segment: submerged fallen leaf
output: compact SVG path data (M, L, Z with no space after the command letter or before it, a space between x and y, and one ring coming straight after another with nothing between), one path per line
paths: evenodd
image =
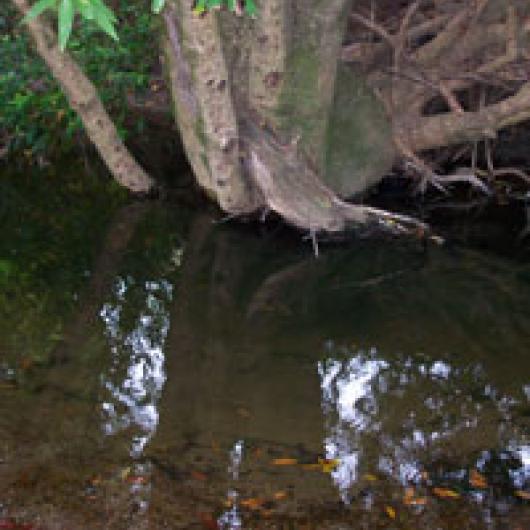
M404 503L409 506L422 506L427 504L427 498L423 497L413 497L415 498L404 499Z
M326 473L330 473L334 471L341 461L337 459L319 459L319 464L321 467L322 472Z
M248 419L251 417L251 413L250 412L247 408L243 407L238 407L236 410L236 414L242 418L247 419Z
M372 474L368 473L363 475L363 479L372 482L374 482L378 480L376 476Z
M126 480L132 484L138 485L147 483L147 479L145 476L139 475L132 475L127 478L128 479Z
M279 458L271 460L272 465L281 466L286 466L295 465L298 463L297 459L289 458Z
M284 491L277 491L279 492L275 492L273 496L275 500L284 500L288 496L286 492Z
M206 513L199 513L198 516L201 523L206 529L211 530L219 530L219 526L216 519L214 518L212 514Z
M469 478L469 482L473 487L482 489L487 488L488 484L486 479L482 474L475 470L471 470L470 473Z
M416 493L413 487L408 487L405 491L403 502L405 505L414 506L418 506L427 504L427 499L424 497L416 497Z
M192 470L190 473L191 477L196 480L202 481L206 481L208 477L207 476L205 473L195 470Z
M33 359L25 357L27 358L23 358L20 362L20 368L25 371L29 370L33 365L34 364Z
M396 517L396 513L395 509L389 506L386 506L385 509L386 514L392 519L395 519Z
M530 500L530 492L525 491L521 490L517 490L516 492L515 490L515 495L520 498L527 500Z
M263 499L257 498L249 498L247 499L243 499L240 501L240 505L249 509L254 510L258 509L263 505L264 501Z
M405 490L404 498L407 499L413 498L415 496L415 492L414 488L410 487L407 487Z
M435 487L434 489L433 487L433 493L437 496L441 498L459 498L460 494L451 489Z

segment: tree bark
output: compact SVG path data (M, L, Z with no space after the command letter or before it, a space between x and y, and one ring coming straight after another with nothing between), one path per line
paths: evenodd
M113 176L120 184L136 193L148 193L152 188L154 183L150 176L143 170L131 155L120 138L114 124L105 109L92 82L87 78L78 65L66 52L61 52L58 46L56 35L43 18L39 17L26 23L28 30L33 39L37 52L47 65L66 96L70 105L78 114L90 139L94 145ZM26 15L29 9L27 0L11 0L14 5L22 15Z
M338 62L350 0L271 0L261 3L257 20L235 17L231 13L211 11L204 16L195 16L187 2L169 0L163 13L165 25L163 47L175 114L189 160L199 183L224 210L233 214L250 213L262 209L275 211L293 225L313 232L337 232L370 224L397 231L424 230L425 225L407 217L394 215L373 208L346 203L342 198L362 192L378 181L391 166L394 156L391 139L391 130L380 105L366 90L361 80L352 73L339 71ZM349 83L350 90L340 95L336 79Z

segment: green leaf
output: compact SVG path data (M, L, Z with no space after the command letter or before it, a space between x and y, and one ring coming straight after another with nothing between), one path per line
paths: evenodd
M165 0L152 0L152 10L155 14L159 14L161 12L165 5Z
M77 11L81 14L81 16L87 20L94 20L95 17L93 4L88 0L75 0L75 7Z
M236 0L227 0L227 5L229 10L231 11L235 11L236 9Z
M110 19L113 23L117 23L117 18L113 11L105 5L103 1L101 0L90 0L94 8L95 12L101 12L106 18Z
M59 12L58 23L59 29L58 33L59 47L62 52L65 49L67 42L72 30L74 16L75 12L72 0L61 0L59 7Z
M0 259L0 274L3 275L7 277L11 272L13 268L13 266L11 262L7 260L3 259Z
M245 5L245 9L248 15L252 16L256 16L257 14L257 8L255 3L254 0L246 0Z
M99 0L93 0L94 9L95 21L100 28L111 37L118 42L119 39L114 25L117 20L115 14L104 4Z
M207 0L197 0L197 1L193 10L194 14L200 14L204 13L207 9Z
M33 6L27 13L22 20L23 24L24 23L28 22L34 19L47 9L54 7L57 3L58 0L40 0L37 2Z

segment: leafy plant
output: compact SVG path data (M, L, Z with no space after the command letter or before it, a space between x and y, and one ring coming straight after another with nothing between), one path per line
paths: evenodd
M117 21L116 15L100 0L38 0L29 11L22 21L26 22L31 21L48 9L56 10L58 14L58 40L60 49L64 50L72 31L75 14L79 14L88 21L94 21L99 28L110 36L115 40L118 40L115 25Z
M23 22L31 21L47 10L53 10L57 12L58 18L58 40L60 49L64 51L72 32L74 19L77 14L89 21L93 21L101 30L117 41L118 37L116 30L117 17L111 9L106 6L102 0L38 0L32 7L24 18ZM194 12L201 15L209 10L225 7L229 10L238 14L245 12L251 16L256 16L257 10L254 0L196 0L194 7ZM156 14L160 13L164 7L166 0L152 0L151 9Z
M194 13L201 14L210 10L225 7L230 11L240 14L245 11L250 16L255 16L257 13L257 9L254 0L197 0L194 7ZM162 0L163 3L166 0Z
M0 223L2 227L0 242L0 359L21 359L44 360L56 344L65 320L77 304L77 297L87 283L87 271L91 270L95 254L114 212L126 201L126 195L114 182L101 179L95 174L84 173L82 168L75 160L55 170L49 169L45 171L3 172L0 181Z
M43 62L32 50L30 39L23 27L16 23L16 14L8 3L0 2L0 54L2 65L0 73L0 151L6 147L10 161L40 163L51 157L60 157L73 149L79 142L82 126L74 111L70 109L65 97ZM126 113L123 103L129 93L144 94L149 90L149 77L155 66L156 57L144 52L149 46L154 17L145 7L144 0L120 0L113 3L119 13L122 26L120 42L114 43L104 36L97 25L80 17L75 22L75 30L68 40L69 51L96 85L101 98L111 113L122 135L126 136L128 131L125 125Z

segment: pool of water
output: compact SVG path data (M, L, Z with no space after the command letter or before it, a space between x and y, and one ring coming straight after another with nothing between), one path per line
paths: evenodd
M0 251L3 274L0 337L0 529L334 529L530 529L530 264L468 248L421 248L412 242L364 241L322 248L318 260L305 242L214 221L214 217L160 204L126 204L117 200L95 221L102 197L95 192L91 203L59 213L46 202L8 226Z

